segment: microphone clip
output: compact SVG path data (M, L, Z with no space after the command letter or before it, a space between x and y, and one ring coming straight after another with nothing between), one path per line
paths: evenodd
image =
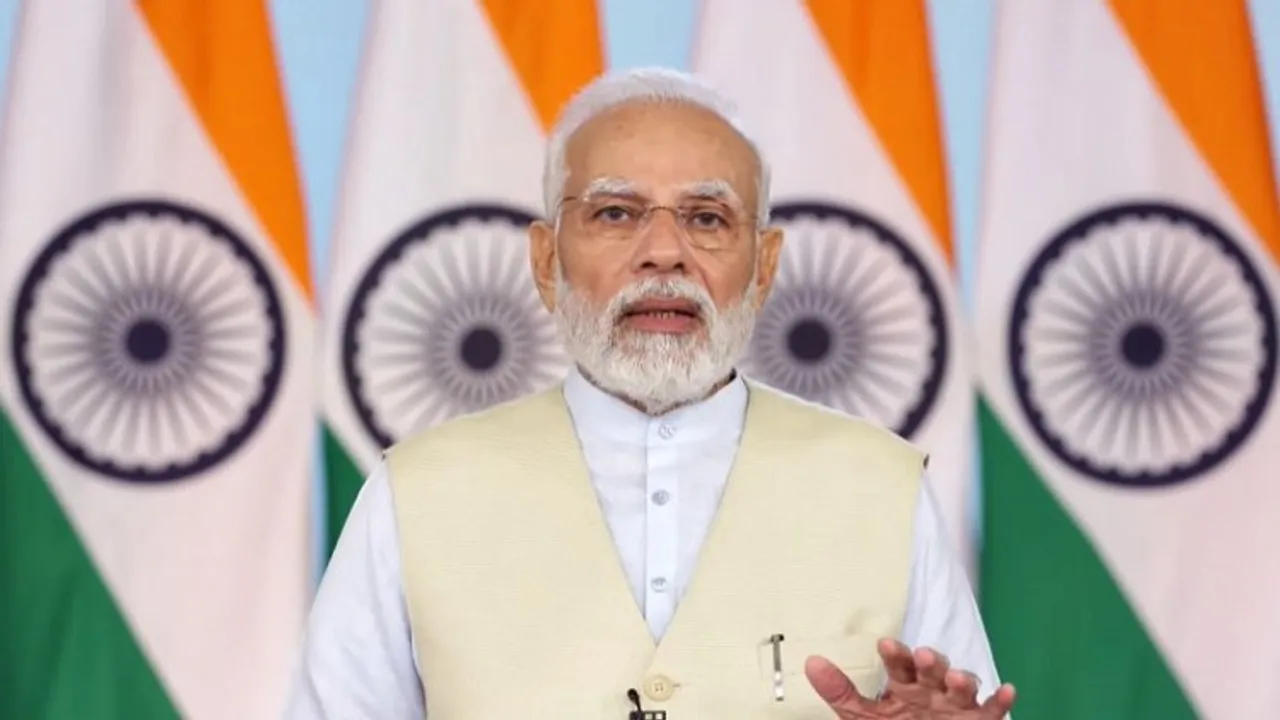
M628 713L628 720L667 720L667 712L662 710L652 711L647 711L642 708L639 692L633 688L627 690L627 697L636 708Z

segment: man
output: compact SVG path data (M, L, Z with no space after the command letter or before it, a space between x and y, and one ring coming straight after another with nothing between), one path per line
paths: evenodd
M1004 717L1013 703L1013 688L999 685L981 622L962 571L948 553L923 473L927 457L888 432L760 386L734 372L774 278L783 234L767 225L768 166L721 97L686 76L666 71L637 71L598 79L568 105L550 139L545 180L547 218L530 228L532 270L542 299L557 319L578 369L559 388L438 426L391 448L356 501L315 602L293 717L374 718L625 718L639 705L672 718L936 718L984 720Z

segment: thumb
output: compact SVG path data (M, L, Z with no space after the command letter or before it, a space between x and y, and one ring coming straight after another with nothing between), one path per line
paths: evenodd
M874 702L861 695L852 681L840 669L827 659L817 656L807 658L805 665L805 674L818 695L835 710L859 710L866 711L874 708Z

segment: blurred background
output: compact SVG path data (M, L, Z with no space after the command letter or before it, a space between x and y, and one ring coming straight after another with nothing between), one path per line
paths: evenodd
M1280 2L1084 2L1113 13L979 0L912 2L809 3L817 32L790 23L796 13L693 0L600 0L599 40L604 67L697 67L738 99L777 165L775 192L807 258L835 267L838 253L804 234L812 223L905 260L885 281L926 288L905 322L932 329L883 382L920 383L927 400L846 395L801 377L790 390L879 419L930 447L953 540L980 595L1002 673L1024 690L1022 718L1275 718L1280 711L1280 652L1267 648L1254 668L1232 675L1244 647L1280 638L1280 568L1259 555L1274 540L1277 499L1263 438L1275 439L1275 325L1280 229L1273 148L1280 147ZM19 42L19 0L0 0L0 97L6 100L0 162L0 294L13 309L0 328L14 360L0 387L4 538L0 717L266 717L278 701L297 648L297 625L343 517L380 446L427 422L527 389L515 380L479 387L453 405L395 418L396 398L368 390L380 383L414 383L353 350L371 334L342 313L395 305L394 274L382 275L384 295L367 278L395 270L385 239L414 262L459 262L412 248L452 206L497 238L540 209L539 124L587 70L592 42L513 2L488 4L527 97L518 94L456 0L437 12L389 2L380 32L370 3L353 0L272 0L259 38L250 12L199 10L201 3L138 3L233 181L218 172L185 111L168 109L147 121L167 76L146 65L121 3L28 2L47 24ZM92 385L56 368L63 340L39 335L67 312L93 315L93 292L59 310L40 278L89 277L116 252L141 275L164 235L191 222L220 237L219 219L275 261L246 265L191 293L209 303L244 286L277 288L225 317L257 333L260 315L296 354L272 366L273 350L238 344L203 393L245 403L271 441L209 446L154 427L151 442L59 432L79 420L40 408L45 397L93 396ZM1118 327L1116 397L1195 386L1151 414L1056 396L1051 388L1074 372L1048 344L1019 356L1006 346L1006 319L1032 338ZM1148 270L1223 324L1150 301L1127 315L1087 314L1122 301L1102 287L1079 296L1068 281L1110 264L1107 238L1124 236L1141 259L1116 271L1113 291ZM130 357L181 352L180 332L150 319L122 330ZM1137 376L1176 354L1179 332L1199 338L1196 352L1228 364L1143 380ZM233 73L207 66L215 41L188 42L191 12L226 32ZM144 423L127 370L118 371L110 414ZM142 250L120 244L140 215L171 218ZM793 320L785 364L809 353L795 330L808 308L773 306ZM220 469L236 492L223 495L184 481ZM191 240L192 264L222 268L220 251ZM268 364L263 387L240 389L235 377ZM1122 450L1088 434L1089 418L1113 438L1131 432ZM99 261L78 260L73 247L92 236ZM208 220L161 196L216 208ZM484 337L458 355L476 371ZM191 411L191 428L233 422ZM222 77L260 80L240 95ZM1203 285L1183 278L1181 262L1204 273ZM944 368L928 348L945 337ZM263 495L274 479L306 479ZM1006 42L993 62L1001 11ZM1082 264L1050 273L1055 256ZM752 368L773 373L762 348ZM252 399L274 396L286 415ZM537 377L555 364L513 370ZM584 57L563 79L546 79Z

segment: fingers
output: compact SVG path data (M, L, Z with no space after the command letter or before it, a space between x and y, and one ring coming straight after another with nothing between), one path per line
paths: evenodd
M932 697L931 703L941 698L949 710L979 710L979 716L986 720L1003 720L1014 704L1015 692L1012 685L1003 684L979 707L977 700L980 680L971 672L951 668L948 657L930 648L920 648L913 653L907 646L891 638L883 638L877 646L892 685L897 684L897 688L890 687L887 692L910 693L916 698Z
M951 707L962 709L973 709L978 707L976 699L979 684L976 676L969 672L953 669L945 674L946 698Z
M937 692L943 692L947 691L946 676L950 668L949 663L946 656L929 648L921 648L915 651L914 658L919 684Z
M884 663L886 672L890 680L899 684L908 685L916 683L917 679L916 661L909 648L905 645L891 638L883 638L878 644L878 651Z
M1012 707L1016 698L1015 688L1007 683L1000 686L980 707L981 717L991 720L1003 720Z
M805 674L820 697L838 712L844 710L867 710L874 706L873 702L862 696L852 681L836 666L825 658L815 656L807 659L805 665Z

